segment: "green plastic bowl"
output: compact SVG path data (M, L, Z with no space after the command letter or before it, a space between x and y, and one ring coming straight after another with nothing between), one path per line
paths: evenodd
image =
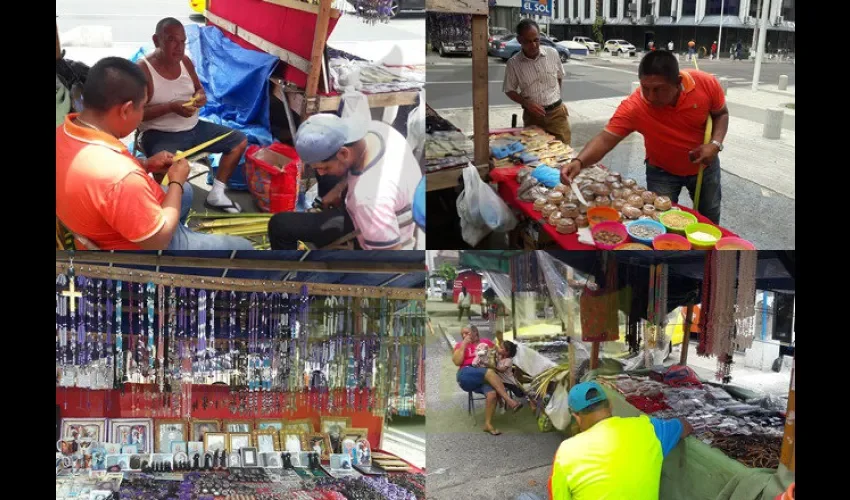
M697 217L690 213L682 210L677 210L673 209L664 212L658 215L658 221L667 229L668 233L672 233L686 236L686 233L685 229L691 224L697 223L698 221ZM678 227L670 226L665 220L666 215L672 213L679 214L691 221L683 227Z
M717 243L722 237L722 232L716 227L712 225L704 223L695 223L690 225L686 229L686 236L688 240L692 245L693 249L698 250L710 250L714 248ZM714 241L707 241L699 239L695 239L692 235L697 232L702 232L714 237Z

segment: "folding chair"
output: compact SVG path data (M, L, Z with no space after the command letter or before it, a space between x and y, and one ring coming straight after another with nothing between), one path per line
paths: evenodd
M468 395L468 415L473 417L472 418L477 425L477 418L475 414L475 401L486 401L486 396L483 395L479 398L475 398L474 395L475 393L472 391L467 391Z

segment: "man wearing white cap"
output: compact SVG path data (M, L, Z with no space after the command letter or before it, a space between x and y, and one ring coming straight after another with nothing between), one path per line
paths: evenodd
M569 392L568 400L569 409L581 432L562 442L555 456L549 487L551 500L587 500L604 498L614 500L657 500L659 495L661 471L663 460L678 443L692 432L692 426L684 419L667 420L650 418L645 415L625 418L612 415L610 404L601 385L593 380L575 385Z
M420 167L406 139L390 125L375 120L366 125L351 119L344 119L332 114L318 114L310 117L299 127L294 141L296 150L303 163L312 167L318 175L328 175L343 178L348 185L343 208L337 207L317 213L278 213L269 221L269 237L272 248L281 250L296 249L299 241L310 243L317 247L327 246L355 232L359 248L366 250L386 250L413 249L416 226L413 222L411 208L416 188L422 177Z

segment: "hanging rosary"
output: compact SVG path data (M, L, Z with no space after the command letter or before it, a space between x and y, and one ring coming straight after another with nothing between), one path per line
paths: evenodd
M121 387L123 391L123 385L125 381L124 368L123 341L122 318L122 281L116 281L115 294L116 299L115 304L115 322L116 326L115 333L115 367L114 388Z

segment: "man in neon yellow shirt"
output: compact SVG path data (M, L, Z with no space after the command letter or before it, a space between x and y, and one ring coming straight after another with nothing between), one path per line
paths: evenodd
M663 460L679 441L691 433L693 429L684 419L665 420L650 418L644 415L628 418L612 416L609 402L602 388L596 381L579 383L570 390L568 400L570 410L582 433L562 442L556 454L549 483L550 500L658 500L661 470Z

